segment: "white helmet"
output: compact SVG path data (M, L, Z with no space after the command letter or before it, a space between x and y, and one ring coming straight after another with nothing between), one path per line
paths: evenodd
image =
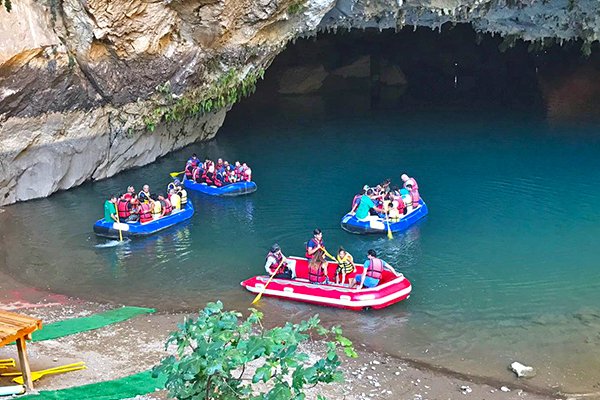
M402 174L401 177L402 181L405 182L409 180L409 178L407 174Z

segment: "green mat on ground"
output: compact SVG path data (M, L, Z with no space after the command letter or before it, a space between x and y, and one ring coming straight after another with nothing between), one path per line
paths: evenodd
M86 317L68 319L44 325L42 329L33 333L31 338L34 342L54 339L82 332L96 329L104 327L108 325L124 321L138 315L150 313L154 313L155 309L138 307L122 307Z
M140 395L148 394L153 392L157 389L163 389L167 378L161 375L157 378L152 378L152 371L145 371L137 374L114 380L96 383L65 389L53 391L40 391L38 395L28 395L17 397L20 399L43 400L59 399L62 400L80 400L84 399L101 400L115 400L131 398Z

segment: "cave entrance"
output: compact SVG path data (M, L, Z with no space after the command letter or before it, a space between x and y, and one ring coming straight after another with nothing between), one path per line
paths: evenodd
M600 59L597 52L586 58L581 52L581 43L569 42L561 46L555 44L543 47L541 43L527 43L475 32L469 24L454 25L447 23L439 31L426 28L405 28L401 31L368 29L321 34L289 44L268 69L264 81L259 83L256 94L243 102L241 109L264 107L285 112L301 111L313 114L372 112L379 110L396 110L401 113L415 110L464 109L466 113L484 110L502 112L519 111L545 118L578 118L581 113L588 115L597 113L595 105L600 98Z

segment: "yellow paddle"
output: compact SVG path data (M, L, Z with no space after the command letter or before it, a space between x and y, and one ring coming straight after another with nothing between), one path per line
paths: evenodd
M75 367L80 367L85 366L84 362L81 361L74 363L60 366L49 368L43 371L60 371L64 369L69 369ZM3 372L5 373L0 373L0 376L7 376L5 377L14 376L20 376L23 374L20 372Z
M180 171L182 172L172 172L171 171L170 176L174 178L177 177L177 176L182 174L186 172L184 171Z
M0 369L4 368L15 367L16 365L15 360L11 358L9 359L1 359L0 362Z
M32 381L35 381L46 375L62 373L79 370L88 369L87 368L82 361L77 363L71 364L61 366L38 371L32 371L31 374ZM16 376L12 381L19 384L23 384L24 382L21 372L15 372L13 373L5 373L1 376Z
M330 254L325 248L321 247L321 248L326 256L330 258L335 262L337 262L337 259Z
M258 302L262 296L268 285L274 277L278 271L279 269L283 264L285 260L285 256L280 263L271 275L269 279L265 285L262 290L255 298L252 302L252 304L254 304Z
M393 237L390 226L389 217L389 211L386 207L386 219L387 231L387 235L388 239L393 239Z
M121 243L123 240L121 227L120 222L120 218L117 210L117 219L119 234L119 239Z

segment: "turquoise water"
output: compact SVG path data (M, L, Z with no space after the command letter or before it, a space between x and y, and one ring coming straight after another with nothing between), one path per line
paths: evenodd
M340 323L357 342L391 354L414 358L471 374L514 380L506 366L514 360L536 367L538 374L529 384L581 392L594 391L600 380L600 273L598 251L600 232L600 136L597 125L550 125L542 112L511 112L508 116L466 109L427 111L331 112L311 100L291 105L281 98L266 109L243 105L232 111L216 140L177 151L149 166L42 199L8 207L0 215L0 269L26 283L49 290L97 300L157 307L164 310L195 309L219 297L231 308L246 309L253 297L238 285L244 278L261 273L266 250L274 241L280 244L287 255L301 255L313 228L320 227L330 251L342 244L360 261L372 247L413 282L411 299L379 312L354 313L264 298L259 305L270 321L297 320L318 312L327 323ZM105 194L123 190L130 184L160 188L168 183L168 172L179 171L190 153L248 161L260 189L249 197L223 199L191 194L197 213L191 221L157 235L114 247L96 247L107 241L93 237L91 226L101 215ZM355 236L341 230L339 224L355 193L365 183L375 184L388 176L397 181L404 171L416 177L431 213L425 220L389 241L385 236Z

